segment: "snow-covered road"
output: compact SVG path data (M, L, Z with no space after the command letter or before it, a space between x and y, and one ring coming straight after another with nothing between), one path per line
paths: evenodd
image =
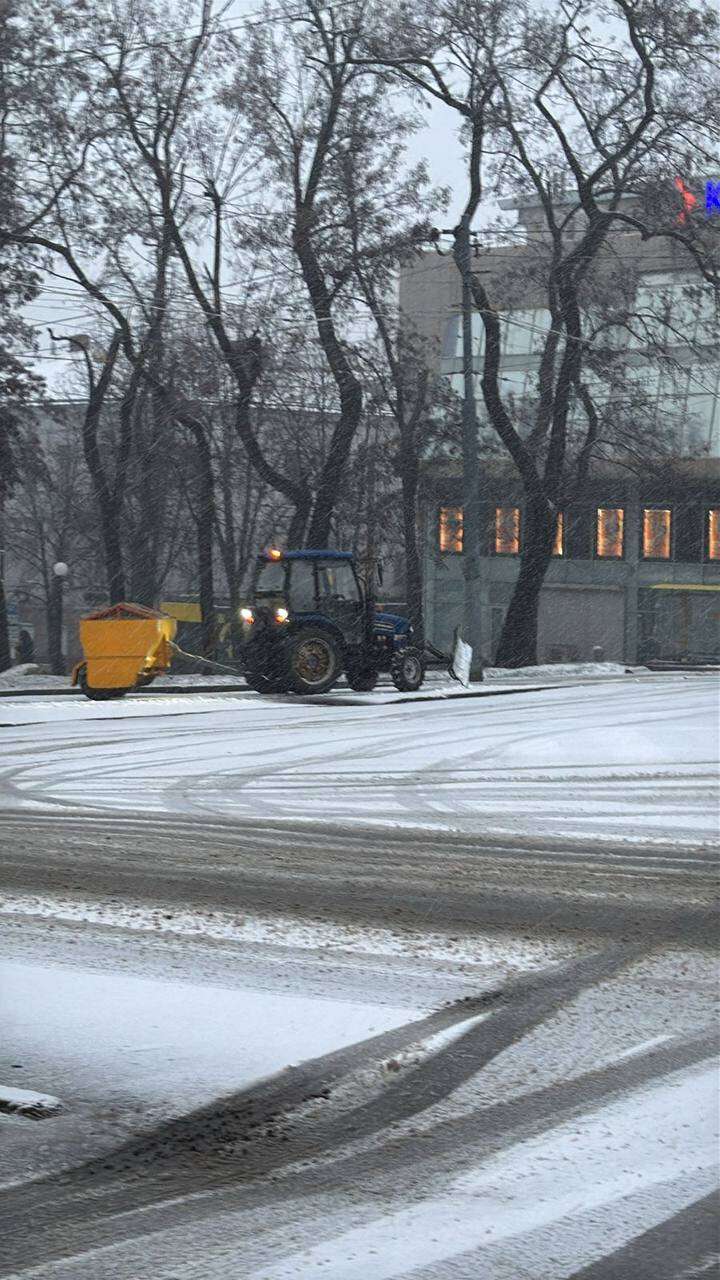
M51 1094L64 1108L42 1120L0 1114L0 1276L17 1280L532 1280L684 1280L716 1273L712 1192L717 1183L716 968L712 955L713 850L717 829L718 685L711 675L624 678L487 697L423 702L345 695L306 701L241 694L158 695L96 705L73 698L2 698L0 796L0 1091Z
M631 943L548 956L544 970L516 973L501 984L477 967L347 953L306 955L304 968L280 964L279 951L156 935L138 947L98 926L41 936L38 923L0 922L6 960L0 981L12 994L6 1023L25 1084L52 1082L65 1104L61 1116L44 1121L4 1120L11 1185L0 1191L3 1232L0 1275L25 1280L326 1280L567 1280L588 1268L618 1280L680 1280L705 1274L712 1251L712 1206L706 1202L717 1183L717 1075L712 1061L714 966L707 955L674 949L650 956ZM396 991L404 975L411 1000L384 999L383 972ZM42 1172L43 1179L24 1182L22 1170Z
M602 841L671 842L686 846L714 840L717 834L718 686L715 676L668 675L483 698L422 703L334 698L299 701L243 695L129 697L120 703L98 705L72 700L3 700L0 713L5 753L0 785L4 808L187 815L206 820L321 821L501 835L525 833Z

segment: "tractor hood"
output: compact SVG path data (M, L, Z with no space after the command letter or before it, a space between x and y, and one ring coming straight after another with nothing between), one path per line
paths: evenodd
M392 630L394 634L404 634L408 632L410 628L410 624L408 619L402 616L376 609L375 612L375 625L376 629L386 631Z

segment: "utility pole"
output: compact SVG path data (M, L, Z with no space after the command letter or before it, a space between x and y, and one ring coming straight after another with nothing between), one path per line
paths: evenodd
M472 681L483 681L482 647L481 566L482 541L481 534L479 453L479 432L476 403L472 324L473 308L470 281L472 257L475 246L468 220L463 218L457 226L448 230L433 232L432 238L437 252L442 253L438 243L441 235L452 236L452 255L462 280L462 305L461 309L463 378L462 417L462 485L463 507L462 559L464 583L462 637L472 650L470 677Z

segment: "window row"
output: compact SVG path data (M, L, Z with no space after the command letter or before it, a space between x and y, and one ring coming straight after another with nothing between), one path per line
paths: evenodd
M625 323L603 328L596 342L615 350L642 350L661 342L663 346L713 344L716 340L718 317L716 299L710 285L700 284L693 278L654 273L646 276L636 293L634 303L628 305ZM551 322L548 308L532 308L499 312L501 349L502 356L537 354L543 349ZM443 340L444 359L460 359L462 355L462 318L459 312L448 317ZM484 352L485 330L481 316L473 310L472 321L473 352L480 358ZM588 320L591 327L596 318L590 309Z
M704 514L703 546L693 546L685 531L682 549L674 546L676 513L671 507L654 506L642 508L640 550L644 560L665 561L674 559L720 561L720 507L706 508ZM592 514L592 554L599 559L622 559L625 554L625 509L620 507L597 507ZM490 551L496 555L518 556L522 549L522 513L520 507L496 506L491 521ZM444 553L461 553L463 548L463 507L456 505L440 507L438 538L440 551ZM572 555L583 559L591 550L576 539L572 549L568 546L565 513L558 514L552 555L558 557ZM698 513L693 509L690 518L696 522Z

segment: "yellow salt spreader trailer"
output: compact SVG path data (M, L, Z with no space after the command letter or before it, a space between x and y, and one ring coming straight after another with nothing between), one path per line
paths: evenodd
M129 691L144 687L170 667L177 624L175 619L165 614L132 603L119 603L81 618L79 629L84 658L74 667L71 684L78 686L87 697L94 700L104 700L121 697Z

